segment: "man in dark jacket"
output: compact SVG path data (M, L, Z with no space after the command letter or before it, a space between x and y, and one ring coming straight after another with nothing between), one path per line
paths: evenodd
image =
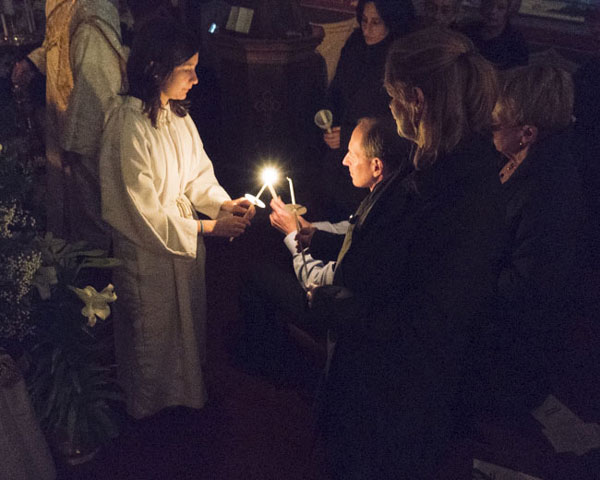
M247 365L253 364L257 370L276 376L289 374L292 366L286 364L289 346L287 339L287 326L277 319L283 312L283 318L316 337L322 337L325 330L320 318L308 309L305 288L310 284L328 285L332 283L335 265L336 260L345 236L311 228L312 239L316 245L327 243L334 254L323 258L313 252L312 243L304 258L297 252L296 245L297 223L295 218L285 207L280 198L271 201L272 212L270 216L271 224L287 236L284 241L294 258L295 279L287 264L285 269L274 263L257 265L244 280L244 287L240 296L240 308L245 320L245 331L241 340L238 353ZM394 178L405 175L410 167L408 159L408 142L397 135L392 122L385 118L361 118L352 135L348 152L342 163L348 168L354 187L371 191L350 220L343 222L350 231L365 221L369 211ZM321 222L320 228L335 230L331 224ZM307 222L301 218L302 225L312 225Z

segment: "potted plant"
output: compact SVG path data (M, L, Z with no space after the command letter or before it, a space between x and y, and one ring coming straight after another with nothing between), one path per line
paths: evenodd
M116 259L108 258L105 251L87 248L85 242L69 243L42 231L43 218L30 201L34 186L39 183L39 164L27 152L27 141L15 139L5 147L0 145L0 346L19 361L28 384L31 400L43 431L57 451L64 455L68 463L79 463L91 457L98 447L118 434L116 408L122 397L115 379L109 304L117 299L113 287L109 284L98 293L97 282L105 282L105 276L95 274L117 265Z
M118 263L100 250L87 250L84 242L70 243L47 234L35 242L41 252L42 266L34 280L40 299L35 305L34 316L38 327L37 340L30 350L32 365L28 379L31 397L42 427L69 464L81 463L92 457L101 445L118 435L118 420L115 407L122 399L116 380L112 348L112 331L108 318L110 314L110 303L117 299L111 284L99 292L91 284L81 288L76 287L80 272L92 268L110 268Z

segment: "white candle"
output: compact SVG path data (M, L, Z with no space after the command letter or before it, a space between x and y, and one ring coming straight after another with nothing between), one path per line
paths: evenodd
M259 200L259 199L261 195L264 191L267 186L267 183L265 183L261 188L257 194L255 198L257 199L255 200Z
M267 186L273 198L278 197L273 186L277 181L279 175L276 169L272 167L268 167L262 170L262 177L263 181Z
M9 33L8 35L8 30L5 17L4 14L0 14L0 17L2 25L3 30L4 38L8 39Z
M289 183L291 200L291 202L294 206L296 203L295 198L295 194L292 180L290 177L286 177Z

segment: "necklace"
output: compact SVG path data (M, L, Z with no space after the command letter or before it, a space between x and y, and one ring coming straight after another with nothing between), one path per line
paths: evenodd
M503 185L511 177L514 172L522 162L524 158L519 159L513 158L506 163L499 173L500 180Z

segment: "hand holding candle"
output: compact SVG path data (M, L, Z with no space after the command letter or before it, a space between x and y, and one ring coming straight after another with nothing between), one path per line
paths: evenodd
M271 224L287 235L288 234L295 229L299 233L303 227L302 223L304 222L308 224L303 218L302 221L300 216L306 213L307 209L303 206L296 203L294 188L292 179L290 177L286 177L289 183L290 190L291 204L284 204L278 199L274 198L271 203L272 208L274 210L270 217ZM300 252L302 256L304 270L307 271L307 264L304 249L301 249ZM287 214L291 218L285 218Z
M273 184L277 182L279 176L278 172L275 168L271 167L267 167L262 170L261 174L263 185L259 191L256 196L248 193L245 194L244 198L250 202L251 204L261 208L265 208L266 206L264 202L260 198L265 189L265 188L269 188L271 194L274 199L278 197L274 189ZM234 237L232 237L228 240L233 241Z
M245 194L245 198L249 200L252 204L257 206L261 208L265 208L266 206L264 202L260 200L260 195L264 192L265 188L269 188L271 194L275 199L277 195L272 185L277 181L278 177L278 173L276 169L272 167L266 167L262 170L261 174L263 185L259 191L256 196L249 194Z
M261 208L265 208L266 207L265 203L261 200L260 201L260 197L264 190L267 186L266 182L261 188L259 191L256 196L254 196L248 193L245 194L245 198L251 202L252 204Z
M307 213L307 208L301 205L296 204L295 193L292 179L290 177L286 177L289 183L290 191L291 203L285 205L286 209L291 213L295 215L303 215Z
M241 217L243 219L248 221L247 225L250 225L249 221L253 218L256 212L254 206L254 202L244 197L241 197L234 200L229 200L224 202L221 206L221 210L232 214L237 217ZM234 236L229 237L230 242L233 240Z

